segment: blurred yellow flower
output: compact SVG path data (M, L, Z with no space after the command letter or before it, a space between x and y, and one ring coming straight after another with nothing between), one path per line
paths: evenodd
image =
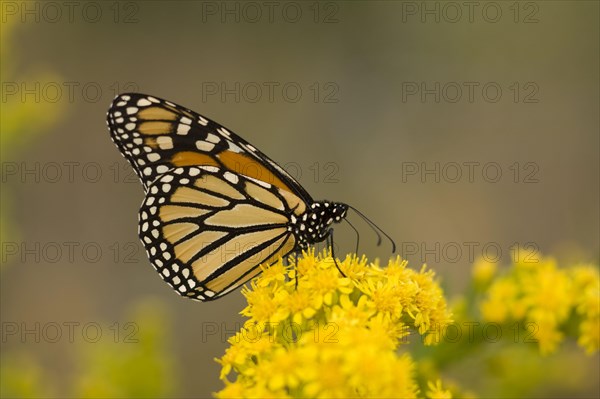
M426 397L432 399L452 399L451 391L443 389L441 380L437 380L434 384L432 381L428 382L428 390L426 393Z
M482 287L488 284L492 279L495 275L497 270L497 263L491 262L482 258L481 258L475 262L473 266L473 280L477 287Z
M578 340L578 344L584 348L588 354L596 353L599 349L600 341L600 279L597 266L589 265L575 267L569 271L573 281L573 290L576 294L573 301L576 307L576 312L582 319L579 329L580 334Z
M272 284L262 285L261 281L256 282L252 281L250 290L245 286L242 292L247 298L248 306L240 314L250 317L253 320L260 323L277 323L285 319L287 316L286 310L280 307L280 298L274 294L277 292L277 284Z
M56 388L53 379L44 374L44 370L40 361L31 354L24 352L11 352L7 353L3 351L0 366L0 380L3 382L0 385L0 397L5 398L12 398L57 397Z
M568 324L573 322L571 316L576 313L579 317L579 331L578 344L586 349L589 354L598 350L599 342L600 304L599 300L600 284L597 266L590 265L573 268L559 268L556 261L552 258L538 259L530 262L522 258L515 260L508 272L494 279L487 291L487 296L478 306L485 321L504 323L515 321L522 322L530 326L533 338L537 340L541 354L551 354L564 339Z
M346 278L338 271L332 258L324 254L317 256L310 252L296 260L297 266L284 266L281 260L252 282L243 292L249 305L240 313L249 318L242 330L229 340L230 346L223 357L217 360L222 366L221 378L226 382L226 387L215 395L220 398L242 397L416 397L419 389L414 377L414 364L408 354L400 354L396 351L411 328L426 338L431 333L430 327L444 327L452 321L441 289L434 279L434 273L423 268L418 272L407 268L406 262L395 259L385 268L367 264L366 259L350 256L338 263ZM254 330L254 339L249 339L247 330ZM232 373L236 376L234 382L228 379Z

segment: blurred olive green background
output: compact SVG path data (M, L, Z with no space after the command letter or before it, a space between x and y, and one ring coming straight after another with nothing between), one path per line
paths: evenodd
M2 257L1 284L3 394L8 396L169 397L205 397L222 387L214 358L223 355L227 339L239 325L243 299L238 291L213 303L196 303L176 296L152 269L137 239L137 211L143 197L142 188L110 139L105 122L106 109L117 92L138 91L174 101L202 113L238 133L290 170L315 198L344 201L360 209L396 239L413 268L425 262L441 275L449 297L464 289L473 256L485 255L507 264L516 245L526 246L534 254L551 254L568 261L599 261L599 4L593 1L482 2L470 9L460 3L386 1L261 3L180 1L38 3L2 1ZM358 219L362 251L372 258L390 256L389 247L376 247L374 234ZM597 357L585 359L592 379L572 387L571 395L598 394ZM345 224L335 231L338 257L354 248L355 237ZM81 331L88 324L101 331L101 340L92 343L93 330ZM419 173L438 168L440 176ZM461 166L462 177L456 178L456 164ZM71 340L68 323L75 326Z

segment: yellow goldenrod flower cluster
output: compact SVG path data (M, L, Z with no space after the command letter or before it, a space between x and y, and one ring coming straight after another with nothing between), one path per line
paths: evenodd
M570 274L573 286L573 291L577 293L574 302L576 313L580 318L578 344L585 349L589 355L599 350L600 344L600 280L597 266L587 265L575 266L570 270Z
M308 253L298 259L295 265L285 267L282 261L264 269L263 274L251 282L251 287L242 291L249 304L241 313L248 318L243 328L229 340L231 345L219 361L222 365L221 377L226 383L226 387L215 395L220 398L245 397L281 397L286 398L315 397L417 397L419 389L413 375L414 363L407 354L399 354L397 350L401 343L406 342L411 329L420 333L426 344L435 343L437 335L432 330L445 327L451 320L441 288L434 280L434 273L423 268L418 272L407 268L407 263L399 259L393 260L384 268L368 263L365 258L349 257L338 263L346 278L341 274L330 256ZM448 391L444 391L440 382L430 384L426 393L429 397L444 398L450 397ZM234 382L228 379L231 371L236 375Z
M500 323L521 322L526 328L532 341L537 341L542 354L552 353L562 341L571 324L578 324L578 344L591 354L598 350L600 339L600 280L597 266L588 265L570 268L559 268L556 261L551 258L540 259L526 258L514 259L513 265L506 274L496 277L488 287L486 297L480 305L480 310L485 321ZM485 265L478 268L485 269Z

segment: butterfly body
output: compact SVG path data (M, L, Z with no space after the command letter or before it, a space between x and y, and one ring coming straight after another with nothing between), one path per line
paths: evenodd
M294 234L296 238L298 249L306 249L310 245L315 243L324 241L329 235L329 230L332 223L341 221L346 215L348 208L347 204L324 201L320 202L314 202L306 212L297 218L291 214L291 220L289 228Z
M348 208L345 204L327 201L315 202L302 186L277 164L250 144L221 125L190 110L168 101L137 93L117 95L108 113L107 120L112 139L139 176L146 194L139 213L139 236L154 267L164 280L180 295L202 301L215 299L230 292L260 273L260 265L273 263L282 257L329 238L333 224L345 219Z

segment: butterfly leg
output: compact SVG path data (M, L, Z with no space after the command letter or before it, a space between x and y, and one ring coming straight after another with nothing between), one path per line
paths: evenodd
M298 259L300 252L301 251L297 250L294 255L295 264L294 266L295 286L296 291L298 288Z
M338 270L343 277L346 278L346 274L342 271L338 263L337 262L336 257L334 252L334 248L333 243L334 245L333 238L333 229L330 229L328 233L327 238L328 244L330 248L332 257L335 265Z

